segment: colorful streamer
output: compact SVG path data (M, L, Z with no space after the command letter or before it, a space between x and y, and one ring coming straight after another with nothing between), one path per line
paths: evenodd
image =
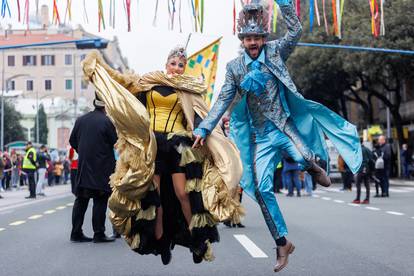
M127 17L128 32L132 31L131 30L131 11L130 13L131 5L131 0L125 0L126 7Z
M318 4L318 0L314 0L315 13L316 15L318 26L321 26L320 17Z
M237 34L236 33L236 4L235 0L233 0L233 35Z
M157 18L158 8L159 0L156 0L155 10L153 20L152 26L153 25L155 28L157 24Z
M274 1L272 0L268 0L268 30L270 33L272 22L273 11L274 5Z
M7 11L9 15L9 17L11 17L11 13L9 5L7 0L2 0L1 11L1 16L4 18L6 14Z
M61 24L58 8L56 0L53 0L53 15L52 20L53 24L57 24L59 25Z
M101 30L101 26L102 24L104 31L106 27L105 26L104 16L103 9L102 0L98 0L98 29L99 33Z
M276 3L273 3L273 24L272 29L273 33L276 33L277 29L277 24L278 12L278 8Z
M296 12L298 17L300 18L300 3L301 5L300 0L296 0Z
M323 11L324 23L326 34L329 35L329 31L327 19L326 12L326 5L325 0L322 0L323 7Z
M334 30L333 34L337 36L338 34L338 25L337 10L337 6L336 4L337 0L332 0L332 6L333 20Z
M18 14L18 21L20 24L21 18L20 3L20 0L17 0L17 4Z
M384 14L384 10L383 3L384 5L384 0L380 0L380 8L381 18L380 35L385 36L385 29Z
M314 16L314 1L312 0L310 0L309 7L309 18L310 32L314 31L313 30Z
M83 0L83 13L84 19L88 25L89 22L86 8L86 4L85 1L87 0Z
M26 0L25 5L25 13L24 22L26 22L27 28L28 31L29 29L29 0Z
M72 2L71 4L72 1L71 0L67 0L67 4L65 14L64 21L65 25L67 21L66 22L67 16L69 17L69 21L73 20L72 19L71 12L71 6Z

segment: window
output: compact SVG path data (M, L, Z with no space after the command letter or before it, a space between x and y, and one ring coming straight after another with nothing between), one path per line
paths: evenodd
M48 66L55 65L55 56L53 55L42 55L41 58L41 65L44 66Z
M86 54L82 54L81 53L80 58L81 61L85 59L86 58Z
M65 65L72 65L72 55L70 54L66 54L65 57Z
M34 55L27 55L23 56L23 66L36 66L36 56Z
M29 91L33 91L33 80L27 80L26 83L26 90Z
M15 56L8 56L8 66L15 66Z
M72 90L72 85L73 87L72 83L73 83L72 79L66 79L65 82L65 89L68 90Z
M45 90L52 90L52 81L50 80L45 80Z
M15 82L14 80L10 80L7 84L7 90L12 91L10 90L15 90Z
M82 90L86 90L88 87L89 82L87 81L82 79L81 84L81 88Z

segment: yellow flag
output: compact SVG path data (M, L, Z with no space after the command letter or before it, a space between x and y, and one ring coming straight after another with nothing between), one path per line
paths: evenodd
M205 99L208 106L210 106L211 101L213 94L216 75L217 70L218 56L220 42L221 37L204 48L200 50L188 58L188 62L186 68L185 73L197 77L202 77L208 87L207 92Z

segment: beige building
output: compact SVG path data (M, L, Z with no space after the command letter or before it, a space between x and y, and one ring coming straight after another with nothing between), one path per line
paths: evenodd
M77 48L75 43L68 43L49 46L36 46L2 50L0 55L0 66L1 70L0 80L6 89L4 93L8 101L14 101L16 108L23 114L24 118L21 123L26 130L28 140L36 141L36 132L34 128L36 118L37 106L43 103L48 117L48 143L50 147L64 149L68 144L69 134L76 117L92 109L92 101L94 97L94 87L82 79L81 61L90 50ZM81 27L75 30L64 27L52 29L43 24L44 28L40 29L22 30L0 30L0 46L41 43L48 42L59 42L98 37L85 32ZM128 69L127 60L122 57L118 42L116 38L108 43L107 48L100 50L108 63L114 68L123 71Z

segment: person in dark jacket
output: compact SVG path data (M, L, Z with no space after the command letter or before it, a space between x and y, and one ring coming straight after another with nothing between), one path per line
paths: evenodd
M372 153L368 148L364 146L361 138L361 144L363 159L362 164L360 169L356 175L356 183L357 193L356 198L353 202L353 203L358 204L362 203L363 204L369 204L370 194L370 190L369 181L372 171L374 159L374 157ZM365 199L361 202L360 200L361 194L361 183L363 180L366 190L366 195Z
M78 172L76 177L75 190L76 199L73 207L71 241L76 242L87 242L93 240L83 234L82 227L85 213L88 206L89 199L93 197L93 211L92 222L94 234L93 242L107 242L115 240L105 235L105 223L107 204L111 189L109 185L109 178L115 168L114 146L117 140L117 136L115 128L111 121L106 115L103 101L96 99L94 101L95 110L84 115L77 119L70 137L70 144L78 154Z
M38 161L37 159L38 167L37 171L38 173L38 179L36 187L36 194L41 196L45 196L44 191L43 192L44 187L47 169L47 161L50 160L50 156L45 145L41 145L40 149L37 155Z
M389 197L389 179L391 171L392 163L391 161L392 153L391 145L386 142L386 137L382 135L378 139L378 143L376 148L373 153L375 158L375 176L379 179L380 183L381 191L381 197ZM378 189L375 197L380 197Z

